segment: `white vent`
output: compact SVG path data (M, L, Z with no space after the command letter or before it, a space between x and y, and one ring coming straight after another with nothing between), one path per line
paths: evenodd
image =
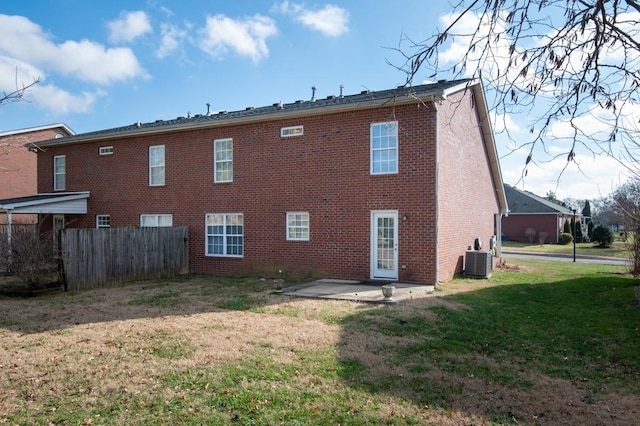
M99 148L99 155L112 155L113 153L113 146L104 146Z
M285 137L302 136L303 134L303 126L301 125L299 126L285 127L281 128L281 137Z
M493 255L492 251L480 251L470 250L466 251L465 262L465 274L468 275L482 277L488 277L492 270L492 259Z

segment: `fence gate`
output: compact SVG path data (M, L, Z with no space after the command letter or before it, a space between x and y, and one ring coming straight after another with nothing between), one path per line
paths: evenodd
M128 227L126 228L106 228L96 229L68 228L61 231L61 250L62 264L67 291L107 286L112 284L130 281L171 276L188 273L188 227Z

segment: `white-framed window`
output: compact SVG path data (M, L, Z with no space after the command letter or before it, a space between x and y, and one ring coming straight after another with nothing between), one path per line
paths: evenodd
M371 124L371 174L389 174L398 173L398 124L394 120L393 122L375 123Z
M161 186L165 185L165 145L159 145L157 146L149 146L149 186Z
M66 187L66 155L59 155L53 157L54 165L54 191L64 191Z
M215 214L206 214L205 220L206 224L206 255L210 256L243 257L243 214L236 213L232 214Z
M310 228L309 223L309 212L287 212L286 216L287 220L287 240L305 241L309 241L309 232Z
M96 227L99 228L110 228L110 215L97 215L96 218Z
M233 139L220 139L214 141L214 182L218 183L223 182L233 182Z
M99 155L103 156L108 155L112 155L114 151L113 150L113 146L102 146L104 147L99 147Z
M172 218L172 214L140 214L140 227L169 227L173 226Z
M303 127L304 126L301 125L297 126L285 127L281 128L281 137L286 137L301 136L304 134Z

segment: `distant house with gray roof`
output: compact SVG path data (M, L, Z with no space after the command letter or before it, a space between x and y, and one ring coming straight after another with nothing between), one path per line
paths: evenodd
M502 217L502 225L503 239L515 241L529 242L528 229L535 231L532 241L539 242L541 238L544 243L557 243L560 235L563 231L565 220L571 220L574 214L572 210L562 205L538 196L527 191L520 190L504 183L505 194L509 208L508 216ZM581 216L577 212L577 217Z

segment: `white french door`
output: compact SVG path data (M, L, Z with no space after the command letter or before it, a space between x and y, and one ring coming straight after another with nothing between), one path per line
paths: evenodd
M371 278L376 279L398 279L398 211L371 211Z

